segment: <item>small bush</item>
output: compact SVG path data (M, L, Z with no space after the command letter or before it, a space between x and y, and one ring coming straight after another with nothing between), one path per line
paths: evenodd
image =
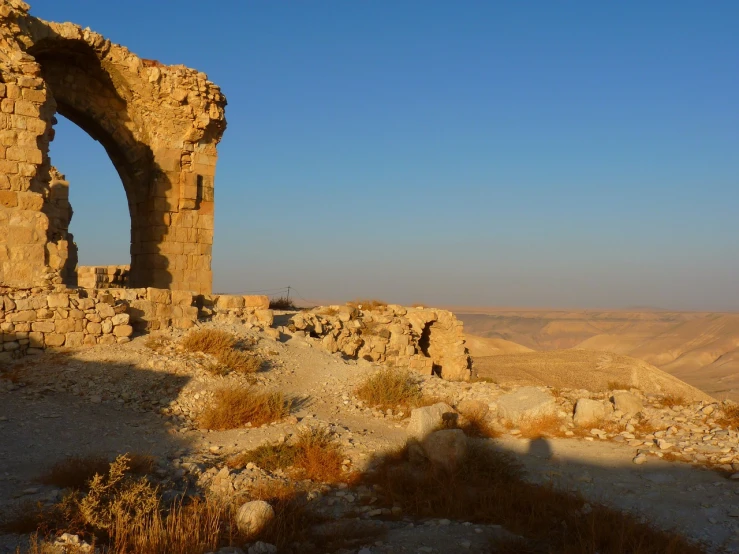
M722 409L723 413L716 421L717 424L728 429L739 429L739 405L735 404L734 405L726 406Z
M269 309L276 310L280 310L295 311L299 309L293 302L293 301L286 297L278 297L276 298L270 299L269 305Z
M185 336L181 343L185 350L192 352L200 352L217 356L224 351L232 349L236 344L237 340L235 336L227 332L213 329L199 329L191 332Z
M417 381L408 370L388 368L383 368L366 379L356 391L355 395L370 406L384 409L401 407L412 408L417 407L422 403L423 397L421 388Z
M288 415L290 408L282 393L278 392L259 392L249 386L244 388L224 389L217 390L213 400L200 415L199 422L203 428L214 430L225 430L238 428L250 423L254 426L258 426L278 420Z
M255 373L261 368L262 362L259 357L254 354L233 349L222 351L216 358L221 366L228 368L238 373Z
M347 307L348 306L359 309L365 311L371 311L379 309L387 306L387 303L383 301L375 299L358 299L347 303Z
M304 478L324 482L335 482L341 479L342 473L341 465L343 460L343 452L336 440L328 431L316 428L301 431L295 442L291 444L263 445L251 451L232 458L227 464L233 468L243 468L249 463L253 463L262 469L268 471L292 469L298 478Z
M660 400L661 404L666 407L672 408L678 406L683 406L687 403L684 397L680 395L669 394L663 396Z

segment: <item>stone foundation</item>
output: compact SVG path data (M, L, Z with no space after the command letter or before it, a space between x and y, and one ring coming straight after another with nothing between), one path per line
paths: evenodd
M89 289L124 288L128 285L128 275L130 271L130 266L126 265L114 265L110 266L79 266L77 269L77 285L82 288Z

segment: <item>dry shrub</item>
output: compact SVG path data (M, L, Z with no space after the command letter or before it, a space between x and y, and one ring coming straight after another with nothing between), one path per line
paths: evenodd
M216 391L213 400L200 415L199 422L203 428L214 430L226 430L241 427L248 423L258 426L278 420L288 415L291 407L281 392L260 392L251 387L240 387L232 389L220 389Z
M183 338L181 344L185 350L192 352L200 352L213 355L217 357L221 352L232 349L236 345L237 341L235 336L225 331L210 329L200 329L191 332Z
M660 403L664 406L670 408L678 406L683 406L686 404L686 400L683 396L674 394L669 394L664 396L660 399Z
M520 436L524 438L535 439L545 437L553 437L562 435L561 428L564 422L555 413L534 418L522 420L517 427L521 432Z
M86 490L89 483L96 474L104 475L109 469L111 463L108 457L97 455L73 456L54 464L49 470L39 478L40 482L49 485L76 490ZM153 472L155 464L155 458L149 455L135 454L127 454L127 473L145 475Z
M164 349L171 344L171 340L163 335L149 335L145 342L145 346L150 349L158 352Z
M260 359L254 354L233 349L223 351L216 357L220 365L230 369L238 373L256 373L261 367L262 363Z
M715 420L717 424L728 429L739 429L739 405L735 404L733 405L722 407L722 415Z
M239 340L233 335L224 331L209 329L201 329L189 333L182 341L182 346L187 350L193 352L200 352L214 356L218 363L207 363L204 367L210 374L225 375L229 370L241 373L255 373L261 368L261 360L254 354L236 349Z
M262 469L268 471L279 469L287 470L292 469L296 478L301 478L324 482L337 482L342 480L342 463L344 455L341 447L329 431L318 428L309 428L300 432L295 443L271 444L263 445L253 450L237 456L228 461L228 465L233 468L243 468L249 463L253 463Z
M459 424L459 428L463 430L467 436L479 438L496 438L500 436L500 432L488 418L484 410L466 410Z
M628 391L633 387L629 384L624 382L618 381L609 381L607 384L607 391L624 390Z
M387 303L383 301L375 299L357 299L347 303L347 306L354 308L360 309L364 311L371 311L379 309L387 306Z
M367 378L355 392L356 396L371 406L383 409L394 408L401 406L408 408L418 407L422 403L423 397L421 387L409 370L389 368L383 368Z
M602 554L652 554L657 552L667 554L700 554L702 550L674 532L666 532L639 521L638 517L599 505L589 506L580 495L524 481L520 468L509 456L478 441L471 443L466 461L454 472L443 472L429 464L417 466L409 463L406 448L379 461L374 472L366 476L367 485L379 485L382 497L381 502L387 506L399 505L407 515L422 518L440 518L498 524L510 531L546 545L542 552Z
M330 307L324 307L319 311L320 315L333 316L338 314L339 312L337 308L329 306Z
M294 311L299 309L293 302L293 301L286 297L279 297L277 298L270 299L269 305L269 309L276 310L285 310Z

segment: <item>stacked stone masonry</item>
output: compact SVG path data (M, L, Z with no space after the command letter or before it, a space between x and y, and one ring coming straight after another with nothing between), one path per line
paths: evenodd
M110 266L77 266L77 285L82 288L89 289L124 288L128 285L128 277L130 270L130 266L126 265L114 265Z
M69 23L48 22L29 15L29 5L19 0L0 0L0 286L24 289L71 283L77 258L68 230L71 213L66 194L68 186L62 175L51 167L49 144L53 139L57 112L74 122L103 145L122 180L131 217L131 286L210 293L212 288L211 255L213 238L214 182L218 143L224 131L226 98L205 74L180 66L165 66L153 60L142 59L91 30Z
M150 288L122 289L73 289L50 293L13 290L0 295L0 330L2 337L2 351L23 351L29 348L76 347L128 342L133 334L174 328L189 329L197 325L199 320L220 318L235 323L269 328L273 321L273 313L268 308L269 302L267 296L227 296L195 295L189 292Z
M471 362L465 343L462 323L450 311L427 308L409 308L393 305L363 311L349 306L333 306L316 308L310 311L298 313L292 319L290 330L319 340L322 347L333 353L337 351L350 358L362 358L399 367L406 367L425 374L435 373L448 380L469 380L471 376Z

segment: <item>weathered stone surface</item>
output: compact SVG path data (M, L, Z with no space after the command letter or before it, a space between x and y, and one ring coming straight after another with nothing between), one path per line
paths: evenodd
M603 401L594 400L585 398L580 398L575 405L575 410L573 420L574 424L579 427L588 427L604 420L608 415L608 409L606 405Z
M264 295L248 295L243 297L244 301L244 307L251 308L262 309L264 310L269 309L269 297Z
M643 410L643 402L635 395L628 392L614 392L612 398L615 410L623 412L624 414L631 415L639 413Z
M516 424L524 420L530 420L535 419L553 414L556 410L556 405L553 396L547 391L543 391L536 387L523 387L513 392L502 396L498 400L498 414L501 418L510 422Z
M30 15L27 4L14 0L0 4L0 233L5 246L0 262L0 286L28 289L62 284L77 285L76 250L69 228L71 216L66 179L51 166L48 154L57 110L75 114L74 121L105 145L122 180L131 210L131 267L127 277L129 286L192 291L198 294L211 292L211 255L213 235L214 181L218 143L225 128L225 96L204 74L181 66L168 67L153 60L145 60L96 33L73 24L48 22ZM110 272L91 267L79 273L86 286L111 286Z
M455 414L455 410L445 403L438 403L433 405L412 410L407 429L408 437L418 440L423 440L427 435L443 426L444 422L444 414Z
M216 301L216 308L225 310L232 309L240 309L245 307L245 297L241 296L231 295L219 295Z
M244 503L238 510L236 516L236 521L239 531L249 537L258 535L272 520L275 515L273 508L269 503L259 500Z
M467 438L464 432L459 429L446 429L433 432L426 437L421 443L425 454L429 461L434 465L449 471L453 471L460 467L463 463L467 453Z

